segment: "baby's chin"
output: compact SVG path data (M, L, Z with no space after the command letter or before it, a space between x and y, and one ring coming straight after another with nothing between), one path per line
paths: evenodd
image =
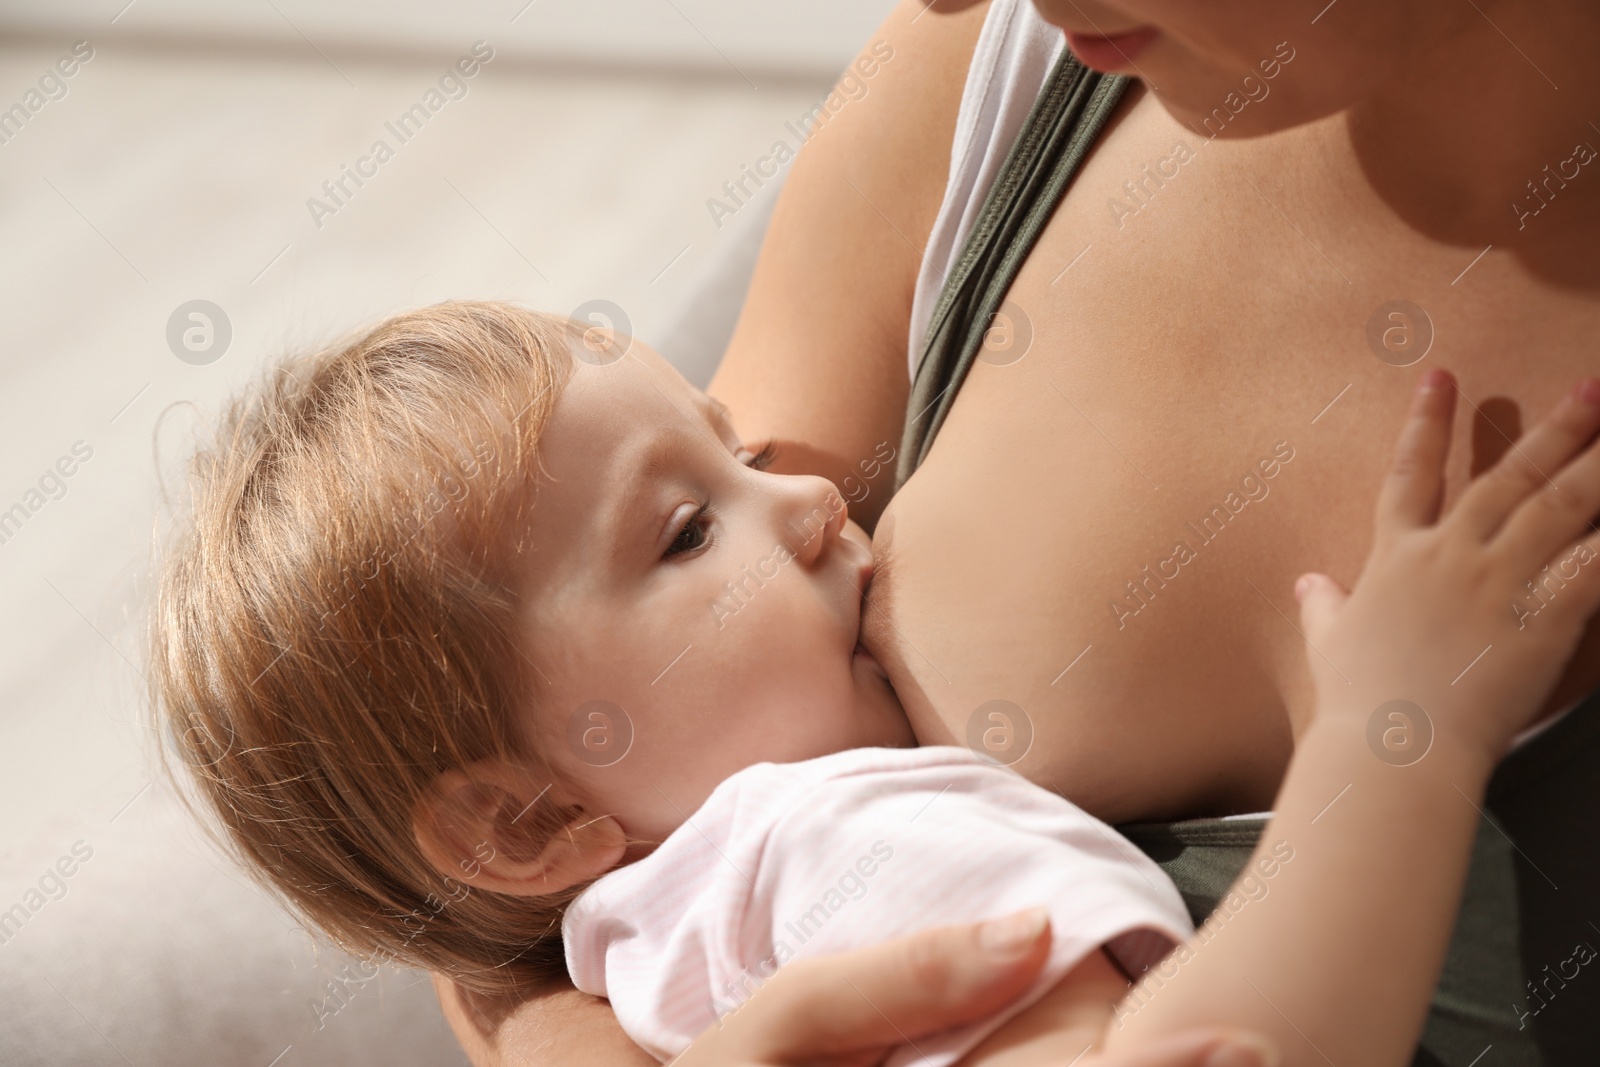
M893 691L886 671L876 658L863 644L858 641L852 653L853 669L858 673L864 670L878 678Z
M852 668L855 680L859 715L870 722L870 738L856 747L915 747L918 743L908 717L882 666L864 649L858 646L853 656Z

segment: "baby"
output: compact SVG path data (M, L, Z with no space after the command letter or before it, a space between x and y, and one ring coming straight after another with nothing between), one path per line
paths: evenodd
M1580 577L1526 628L1509 605L1545 563L1600 547L1586 520L1600 509L1600 450L1585 447L1600 425L1600 382L1587 382L1536 428L1439 521L1453 394L1448 375L1425 378L1380 501L1373 554L1352 594L1315 575L1301 580L1318 704L1246 876L1251 890L1195 934L1176 890L1155 865L1102 822L965 749L918 748L884 673L857 642L872 554L827 480L764 471L771 452L741 443L722 409L641 344L500 304L450 304L402 315L352 343L288 365L228 414L218 446L200 454L194 525L173 550L158 600L151 676L173 738L235 846L265 881L347 946L447 972L464 988L497 992L570 974L577 987L609 997L628 1034L662 1060L674 1055L791 959L1046 904L1052 936L1049 963L1032 991L1003 1015L896 1051L892 1063L1000 1062L1020 1049L1069 1061L1090 1046L1121 1047L1196 1021L1238 1021L1281 1036L1291 1062L1353 1062L1406 1062L1444 955L1488 772L1547 696L1600 597L1600 581ZM1398 760L1380 739L1397 725L1429 728L1430 745ZM1354 1029L1336 992L1355 983L1381 999Z

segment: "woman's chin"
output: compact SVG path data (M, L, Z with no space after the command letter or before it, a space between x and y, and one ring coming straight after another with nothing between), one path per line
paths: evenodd
M1151 26L1108 36L1064 30L1068 47L1085 66L1104 73L1131 73L1135 71L1135 61L1160 35L1160 31Z

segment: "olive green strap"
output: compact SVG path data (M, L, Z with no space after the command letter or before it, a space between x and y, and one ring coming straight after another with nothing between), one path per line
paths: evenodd
M910 397L895 481L897 490L923 460L1011 284L1088 151L1117 104L1129 78L1096 73L1080 64L1069 50L1063 49L992 185L959 258L945 280L927 332Z
M1268 822L1266 815L1243 819L1199 819L1168 823L1129 824L1117 827L1129 840L1159 864L1178 887L1195 926L1201 925L1222 902L1247 865Z

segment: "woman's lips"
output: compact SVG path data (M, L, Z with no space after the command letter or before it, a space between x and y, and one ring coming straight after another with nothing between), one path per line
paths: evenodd
M1064 31L1068 46L1085 65L1098 71L1109 72L1132 64L1136 57L1151 44L1160 33L1156 28L1142 28L1110 36Z

